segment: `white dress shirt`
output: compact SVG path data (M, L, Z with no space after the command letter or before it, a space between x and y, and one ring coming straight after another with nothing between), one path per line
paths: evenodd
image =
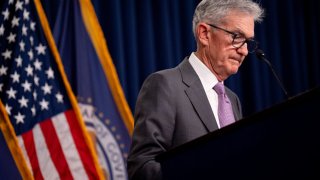
M192 53L189 58L189 61L191 65L199 77L208 99L213 113L219 128L220 128L220 126L218 114L218 96L216 92L213 88L218 82L218 81L215 75L208 69L206 65L202 63L202 61L198 59L194 53Z

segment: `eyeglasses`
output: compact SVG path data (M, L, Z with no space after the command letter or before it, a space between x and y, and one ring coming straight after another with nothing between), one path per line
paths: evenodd
M249 53L254 53L256 50L258 46L258 42L256 42L253 38L249 38L249 39L243 37L238 34L227 30L211 24L207 24L212 27L223 31L231 35L232 35L232 43L233 47L237 48L237 49L241 48L244 44L247 44L247 49Z

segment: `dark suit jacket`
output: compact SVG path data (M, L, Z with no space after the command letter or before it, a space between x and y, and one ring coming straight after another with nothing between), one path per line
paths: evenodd
M128 159L128 173L130 179L161 179L161 173L160 164L155 161L155 156L168 150L218 129L218 126L215 119L205 92L200 80L198 76L192 67L187 58L175 68L157 72L149 76L145 81L140 91L135 108L135 125L133 135L131 148ZM232 104L236 121L242 118L241 106L238 97L230 89L226 88L226 92Z

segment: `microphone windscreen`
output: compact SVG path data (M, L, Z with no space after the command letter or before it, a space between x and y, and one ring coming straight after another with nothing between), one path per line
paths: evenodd
M257 57L260 59L263 59L265 57L265 53L260 49L257 49L255 52Z

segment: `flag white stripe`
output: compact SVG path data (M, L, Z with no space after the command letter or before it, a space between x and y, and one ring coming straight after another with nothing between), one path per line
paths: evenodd
M62 114L57 115L52 118L53 126L54 126L64 154L68 165L74 179L80 179L85 180L83 179L88 179L88 177L85 170L83 165L79 154L74 142L70 129L70 127L67 121L66 117L64 113L60 113Z
M32 169L30 161L28 156L26 150L23 139L21 135L20 135L18 136L17 136L20 149L21 149L24 157L26 161L28 167L32 175L33 175L33 171L30 169Z
M36 152L37 155L40 168L42 174L45 179L60 179L60 177L55 166L52 161L48 148L39 124L37 124L33 129L33 135L35 144Z

